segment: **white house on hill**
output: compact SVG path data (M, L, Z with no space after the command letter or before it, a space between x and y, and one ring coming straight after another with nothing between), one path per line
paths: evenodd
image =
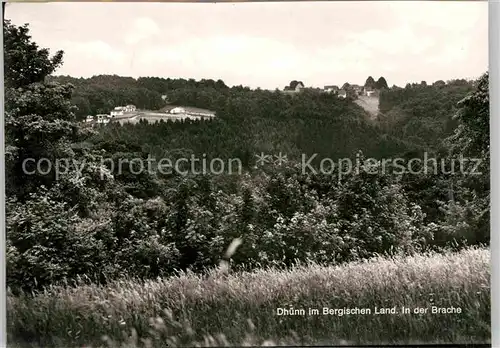
M324 86L324 91L328 93L338 93L339 89L339 87L335 85L332 85L328 86Z
M359 95L360 94L362 93L364 88L362 86L355 84L354 84L350 86L355 93Z
M177 106L179 107L175 107L170 110L170 113L175 114L182 114L186 113L186 111L184 107L183 107Z
M178 106L170 108L166 108L165 112L172 114L179 115L183 115L186 117L196 119L211 118L215 117L215 112L208 110L193 107L183 106Z
M114 110L112 110L110 114L112 116L110 117L123 116L124 112L124 107L118 106L120 107L115 107Z
M301 91L301 90L305 88L303 82L299 81L291 81L293 82L289 84L291 85L285 87L284 90L285 93L297 93Z
M110 114L111 114L111 117L122 116L126 113L135 112L136 110L136 106L134 105L129 105L125 106L118 106L113 109Z
M105 124L109 123L112 116L109 114L98 114L96 117L98 125L99 124Z
M135 112L136 110L137 109L135 105L130 104L130 105L125 106L125 112Z

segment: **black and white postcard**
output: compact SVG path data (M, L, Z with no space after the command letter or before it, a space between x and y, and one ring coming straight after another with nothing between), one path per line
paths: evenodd
M488 2L418 1L305 1L196 3L114 2L74 2L6 3L3 22L5 171L5 254L7 297L7 334L9 347L123 347L320 346L490 344L490 131L488 55Z

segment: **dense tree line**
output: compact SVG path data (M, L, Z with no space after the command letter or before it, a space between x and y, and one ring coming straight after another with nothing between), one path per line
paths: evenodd
M380 119L385 132L396 135L417 144L430 148L435 148L445 138L451 135L457 124L453 117L458 109L458 102L466 95L474 90L474 81L454 80L447 83L439 82L429 85L424 81L419 84L408 84L405 88L395 87L381 91L379 108L380 112Z
M229 88L220 80L178 80L154 78L133 79L114 76L98 76L88 79L49 76L61 65L62 53L51 56L31 40L27 27L17 27L5 20L6 99L7 251L8 284L14 290L18 288L33 289L84 276L97 283L127 275L147 278L171 275L181 268L198 271L216 265L233 239L242 237L243 243L230 261L233 268L250 268L271 265L290 265L298 260L337 263L369 257L379 253L413 253L427 249L488 242L489 173L488 102L488 76L484 76L472 86L416 87L386 91L381 95L381 111L388 114L396 107L427 121L444 117L433 110L433 116L425 115L430 100L441 100L440 110L450 117L455 114L454 124L445 143L447 158L435 148L436 154L449 161L463 153L483 159L483 175L474 177L441 174L397 175L389 171L368 172L373 165L367 157L412 156L426 149L420 145L433 144L422 130L423 124L404 128L406 118L399 118L393 123L374 124L354 102L309 90L293 96L275 92L250 89L242 86ZM74 105L86 99L91 110L103 110L113 102L134 103L139 107L154 109L153 104L163 102L163 94L172 102L210 108L217 112L218 118L209 122L169 122L114 125L89 130L78 123ZM240 158L243 165L242 174L204 175L144 171L137 174L131 162L118 166L124 159L185 158L203 153L209 158ZM304 173L300 160L302 153L311 156L317 153L319 159L357 158L361 172L351 171L339 178L338 173ZM32 172L35 161L23 168L26 159L39 160L43 158L53 161L67 158L69 165L57 175ZM290 161L256 168L255 153L285 153Z
M46 80L63 84L70 83L76 87L71 100L76 107L75 114L79 120L88 115L95 115L101 113L108 113L116 106L132 104L140 109L151 110L157 110L163 107L166 101L177 101L177 91L190 91L196 93L200 90L199 94L192 95L191 98L186 97L188 101L200 99L203 106L210 104L202 101L206 94L210 95L215 90L223 90L228 88L222 80L203 80L199 81L182 79L167 79L152 77L143 77L136 79L129 77L123 77L115 75L99 75L88 78L75 78L68 76L49 76Z
M144 124L106 127L92 141L122 140L133 143L141 147L168 150L177 147L187 148L196 153L206 153L212 157L228 158L240 155L244 152L253 154L262 152L271 153L281 152L287 154L289 158L299 160L302 154L314 155L336 159L343 157L354 157L358 149L363 149L366 155L377 157L392 155L406 151L406 144L394 138L381 136L377 127L366 121L366 115L362 109L353 103L340 99L335 96L312 91L305 91L293 97L279 92L261 91L235 91L230 89L222 93L214 92L211 98L203 98L195 97L205 91L188 90L177 91L177 99L188 105L209 107L216 111L217 120L202 123L190 121L178 123Z

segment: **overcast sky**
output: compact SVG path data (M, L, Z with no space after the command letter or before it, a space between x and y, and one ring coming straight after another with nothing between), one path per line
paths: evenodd
M455 78L477 78L488 68L488 33L487 2L413 2L364 2L342 2L206 3L12 3L7 5L6 17L16 24L30 23L33 39L42 46L55 50L65 50L64 64L56 74L88 77L99 74L115 74L134 77L145 76L222 79L229 85L244 85L269 89L282 88L292 80L302 80L306 86L321 87L332 84L341 85L345 82L362 84L370 74L374 77L384 76L390 85L404 86L407 82L445 80Z

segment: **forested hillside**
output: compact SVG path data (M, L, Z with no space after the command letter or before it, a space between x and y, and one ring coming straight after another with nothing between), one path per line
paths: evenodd
M168 103L175 105L186 105L215 110L219 119L209 124L200 125L196 122L192 125L138 126L132 130L129 126L103 130L95 139L108 140L123 137L139 146L169 149L168 143L195 150L199 149L223 157L258 151L280 151L287 154L289 158L299 158L302 153L316 153L334 158L354 155L358 150L362 150L368 155L377 157L402 153L407 149L406 140L383 136L377 126L366 122L366 115L362 109L349 101L339 99L332 95L309 90L294 96L281 93L277 91L254 90L241 86L229 88L222 81L182 79L144 78L135 79L123 77L102 75L86 79L77 79L69 77L51 77L47 80L75 85L71 102L77 107L75 113L78 119L88 114L107 112L117 105L132 103L141 109L157 110L166 105L161 96L167 97ZM172 127L176 130L165 137L166 132ZM204 134L190 137L189 132ZM229 144L236 139L238 144ZM242 127L246 128L246 132L241 132ZM145 137L143 132L151 133ZM202 139L208 139L209 144Z
M106 141L125 140L141 147L150 149L171 150L177 148L189 149L197 154L206 153L210 157L233 158L242 158L245 164L252 165L255 159L254 154L262 152L275 153L281 152L287 155L289 159L298 161L303 153L311 155L315 153L335 159L343 157L353 157L360 148L368 155L377 157L396 154L405 150L404 143L392 138L384 138L375 125L367 122L365 112L354 103L316 92L305 92L295 96L285 95L279 92L259 91L241 91L230 89L222 93L215 93L212 102L205 102L201 99L191 99L189 91L183 93L178 91L177 103L211 108L217 112L217 119L206 123L193 122L175 123L166 123L157 125L147 124L120 127L111 125L99 132L93 141Z
M251 143L272 146L269 141L273 143L282 142L282 152L291 153L295 150L331 153L335 147L339 157L360 149L376 157L418 149L432 151L442 148L442 140L451 135L458 124L452 119L458 108L457 103L474 89L474 81L461 80L439 81L428 85L424 80L420 83L408 83L404 89L396 86L382 89L380 93L380 112L378 125L368 125L363 121L365 114L353 104L313 90L307 90L299 96L293 96L274 91L252 90L244 86L227 87L222 80L175 79L154 77L129 78L112 75L99 75L88 79L65 76L49 76L47 80L64 84L69 83L75 86L71 101L76 107L74 111L78 120L90 114L107 113L117 105L134 104L140 109L153 110L161 109L166 103L192 106L214 110L218 116L234 125L243 119L252 134ZM220 131L221 125L204 130L207 138L211 137L211 130L227 139ZM361 132L352 130L352 126L362 128ZM274 128L280 128L279 133L273 132ZM336 139L330 139L333 131ZM357 143L355 137L363 140ZM379 140L381 134L385 140ZM349 141L341 137L350 137Z
M461 79L445 82L441 81L429 85L424 81L420 83L407 84L405 88L395 87L381 91L379 108L380 112L379 118L383 131L405 139L429 150L442 147L442 140L451 135L458 124L453 118L458 108L458 103L466 95L474 90L475 81L469 81Z
M94 115L100 113L108 113L116 106L130 104L135 104L139 109L158 110L166 104L161 96L167 96L169 101L183 102L193 106L208 107L216 102L215 98L222 96L216 93L229 89L222 81L205 80L197 81L193 79L167 79L152 77L142 77L138 79L113 75L101 75L88 78L75 78L68 76L48 76L47 81L65 84L70 83L76 87L71 100L76 107L75 114L80 120L87 115ZM183 100L178 96L181 92Z

